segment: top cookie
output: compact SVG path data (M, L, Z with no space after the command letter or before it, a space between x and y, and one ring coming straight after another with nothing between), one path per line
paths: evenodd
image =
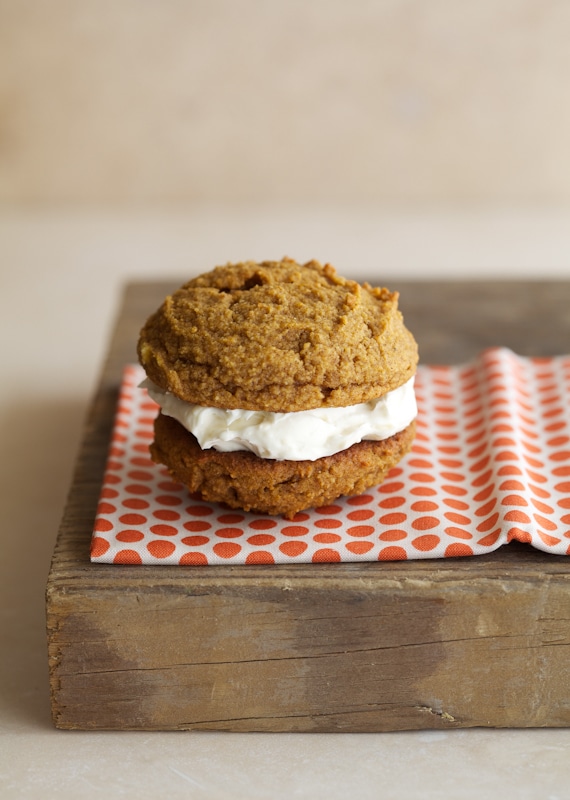
M372 400L402 385L415 374L418 359L417 346L397 307L398 294L339 277L332 266L312 261L303 266L287 258L281 261L247 262L219 267L184 284L148 319L141 332L138 345L139 358L149 378L161 388L190 403L216 407L288 412L327 406L345 406Z

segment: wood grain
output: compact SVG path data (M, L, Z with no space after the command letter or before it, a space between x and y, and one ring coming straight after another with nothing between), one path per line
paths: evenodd
M89 563L89 542L100 489L122 367L133 359L138 330L146 317L181 280L156 283L137 283L127 286L110 349L90 412L55 550L47 586L47 623L53 719L57 727L68 729L102 729L276 731L378 731L479 726L554 727L570 725L570 562L515 542L488 555L471 558L382 563L184 567L121 567ZM400 282L401 306L426 363L461 363L487 346L504 345L528 356L568 352L570 345L570 282L507 282L485 283Z

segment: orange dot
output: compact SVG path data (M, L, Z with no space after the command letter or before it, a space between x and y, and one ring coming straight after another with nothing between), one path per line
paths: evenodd
M398 541L407 538L407 533L400 529L391 529L380 534L378 538L383 541Z
M504 491L514 491L512 490L520 491L524 491L525 487L524 484L518 481L511 479L502 482L499 487L499 490Z
M379 507L384 508L395 508L405 504L405 500L402 496L396 495L397 496L387 498L383 500L378 503Z
M473 537L471 533L462 529L453 526L445 527L445 532L449 535L455 538L466 539L472 539Z
M149 445L145 443L146 444L137 443L139 444L136 444L132 445L132 449L137 452L142 453L148 453L149 451Z
M493 498L486 503L475 510L475 516L486 516L492 511L496 504L498 498Z
M208 565L208 560L206 555L200 552L187 552L180 558L179 563L181 565L195 566Z
M222 538L228 539L233 538L237 538L245 534L244 533L243 529L234 527L223 527L225 528L220 528L215 531L216 535Z
M550 410L546 412L544 412L542 416L545 418L550 418L556 416L557 416L562 413L563 413L564 409L561 407L557 407L555 408Z
M353 521L362 521L368 519L374 515L373 510L369 509L361 509L352 511L347 514L347 518Z
M460 525L470 525L471 521L470 517L457 513L453 512L445 512L444 514L445 518L454 523Z
M123 468L123 464L121 462L113 460L109 460L106 465L108 470L113 471L119 471Z
M374 527L369 525L357 525L355 526L351 526L346 529L347 534L353 537L363 537L368 536L374 533Z
M330 515L339 513L342 510L340 505L325 505L327 506L322 506L315 509L315 512L319 514Z
M409 475L410 479L418 482L425 483L431 482L435 481L435 476L431 474L422 472L417 472Z
M438 518L431 516L422 516L412 522L411 525L415 530L426 530L431 529L440 525L440 521Z
M378 560L382 561L403 560L407 560L407 554L404 548L397 546L389 546L380 550Z
M522 443L526 450L533 453L539 453L541 452L541 448L531 444L523 440ZM535 462L538 464L541 462Z
M513 527L508 531L507 536L507 542L515 540L525 543L531 543L532 539L531 534L516 527Z
M120 541L125 542L136 542L141 540L144 538L144 534L139 531L131 529L125 529L118 532L115 538Z
M432 451L429 447L420 446L415 440L411 452L415 454L428 455L432 455Z
M440 541L440 537L436 535L432 534L427 534L416 538L412 540L412 545L418 550L424 552L430 551L436 548Z
M118 497L118 491L113 489L107 488L101 490L100 497L102 498L109 499L113 499L117 497Z
M155 524L150 527L150 531L156 535L165 536L174 536L178 533L178 529L173 526L165 524Z
M230 525L242 522L244 520L244 516L241 514L229 513L227 514L223 514L217 517L217 521L221 523L226 525Z
M341 541L341 537L337 534L329 533L325 533L321 534L318 534L312 537L315 542L324 544L331 543L335 543Z
M133 513L127 513L129 514L124 514L119 517L119 521L123 524L128 525L142 525L147 522L147 518L145 515Z
M395 481L393 482L383 483L378 487L378 491L383 494L397 492L404 488L404 482ZM348 502L353 501L357 498L349 498Z
M422 496L424 497L437 495L437 491L430 487L420 486L410 488L410 493L416 496ZM461 489L461 492L464 492L466 490Z
M415 468L426 469L432 469L435 467L431 461L424 459L413 458L408 460L409 465Z
M550 506L542 502L535 499L536 498L531 498L531 502L538 511L545 513L550 514L554 513L554 509Z
M524 512L518 509L513 509L505 514L504 517L505 521L523 523L527 524L531 522L530 517Z
M520 495L511 494L504 497L501 502L502 505L528 506L528 503L525 498Z
M274 564L275 562L273 555L268 551L259 550L251 552L246 558L245 563L248 564Z
M188 536L183 538L182 538L181 542L188 546L200 546L209 543L209 538L205 536Z
M489 481L489 479L493 473L493 470L488 469L487 472L485 472L477 478L471 482L471 486L475 486L477 487L482 486L486 486Z
M148 494L151 492L151 488L145 485L141 484L131 484L125 487L126 492L136 495Z
M443 459L438 459L439 463L443 466L447 468L457 469L462 466L463 462L458 459L450 459L447 458Z
M169 506L173 506L182 504L182 498L172 495L158 495L155 499L158 504Z
M329 529L341 527L343 523L341 520L335 519L323 519L315 521L315 526L321 528L325 528Z
M282 528L281 533L287 536L303 536L310 532L307 527L298 525L290 525Z
M485 547L489 547L495 544L499 538L501 534L501 528L499 528L494 531L490 533L478 540L477 544Z
M565 427L565 423L564 421L560 421L558 422L550 423L549 425L545 426L545 430L549 432L553 432L561 429Z
M148 501L138 498L126 498L122 503L123 506L127 508L140 510L147 509L150 505Z
M162 540L155 540L147 543L147 551L153 556L160 559L169 557L175 551L175 545L173 542Z
M108 502L100 502L97 508L97 514L110 514L116 511L116 507Z
M547 534L542 531L538 530L538 534L541 539L547 546L552 547L559 543L561 540L560 538L551 536Z
M568 460L570 457L570 451L566 450L564 451L558 451L554 453L551 454L550 458L555 461L559 461Z
M121 478L117 475L113 475L112 473L105 473L103 481L104 484L116 484L121 482Z
M102 532L107 532L113 530L113 524L109 521L105 519L96 519L94 525L94 531L104 533Z
M453 498L444 498L443 501L444 504L452 508L459 510L465 510L469 509L469 504L463 501L460 501Z
M341 556L339 552L331 548L323 548L314 552L312 559L312 563L322 563L341 562Z
M257 534L247 538L247 542L255 546L262 546L272 544L275 540L275 536L267 534Z
M505 450L497 453L494 459L498 462L509 461L518 461L517 455L512 451Z
M236 543L230 542L222 542L214 545L213 550L220 558L229 559L235 557L242 549L240 545Z
M134 432L135 437L139 439L151 439L154 437L153 430L150 430L142 428L137 428Z
M514 438L502 436L504 437L498 437L493 443L493 447L515 446L516 444Z
M529 487L533 493L534 494L540 497L544 498L548 498L552 495L551 494L550 492L542 488L541 488L529 483Z
M500 423L492 426L491 431L492 433L501 432L514 432L514 429L512 425L504 423Z
M533 516L537 523L548 530L552 531L557 530L558 526L555 522L541 515L534 513Z
M128 477L136 481L149 481L153 479L153 474L147 471L137 470L132 470L127 473Z
M266 530L275 527L277 524L275 520L269 519L257 519L249 522L249 526L257 530Z
M437 510L440 506L436 503L431 501L415 501L411 506L412 510L419 512L424 512Z
M110 548L110 544L105 538L101 537L93 537L91 541L91 545L90 552L91 557L96 558L103 556Z
M142 426L153 426L154 420L154 416L146 416L142 415L137 417L137 423Z
M476 527L476 530L483 533L489 531L491 527L494 527L499 517L499 513L495 512L486 520Z
M113 563L117 563L129 565L142 564L142 559L140 555L137 551L128 549L124 549L117 552L113 560Z
M379 520L381 524L386 525L397 525L402 523L407 520L407 514L400 512L395 512L381 516Z
M461 543L456 543L454 542L447 547L444 553L445 557L458 557L473 556L473 549L468 545Z
M354 554L362 555L370 551L374 546L372 542L360 540L348 542L345 546L347 550Z
M204 521L196 520L184 522L183 527L187 530L193 532L204 531L209 529L212 527L211 523Z
M185 509L187 513L193 516L205 516L213 514L213 509L202 505L196 506L190 506Z
M522 476L523 474L522 470L518 466L510 464L512 465L506 465L500 468L497 474L501 476L506 475L517 475Z
M465 481L465 477L463 474L445 471L441 471L441 476L446 480L457 482L461 482Z
M299 512L294 515L294 516L291 521L296 522L301 522L306 520L309 519L309 514L304 512Z
M447 493L452 494L458 496L463 496L467 494L467 490L463 487L447 484L443 484L442 489ZM476 483L474 481L473 485Z
M294 541L287 541L283 543L279 546L279 550L285 555L291 557L296 557L300 555L307 549L307 545L305 542L293 540Z
M180 515L178 512L167 509L159 509L153 512L153 516L158 519L165 521L176 521L180 519Z
M146 467L154 467L154 462L150 458L140 457L134 457L130 459L130 463L135 466Z
M560 482L554 486L555 490L561 493L569 493L570 491L570 482L563 481L565 482Z

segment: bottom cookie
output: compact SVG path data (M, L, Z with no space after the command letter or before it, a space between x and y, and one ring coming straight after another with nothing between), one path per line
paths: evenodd
M341 452L313 461L299 461L263 459L248 451L220 452L213 449L202 450L194 436L172 418L159 414L154 425L154 440L150 449L153 460L166 466L174 478L186 485L190 492L199 494L204 500L224 503L230 507L258 513L281 514L291 519L298 511L328 504L342 495L357 495L382 482L389 471L411 448L415 433L415 421L402 431L383 441L362 441Z

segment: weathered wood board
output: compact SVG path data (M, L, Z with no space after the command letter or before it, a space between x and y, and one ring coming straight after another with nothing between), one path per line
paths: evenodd
M89 542L101 484L122 366L133 359L137 332L147 315L179 281L128 285L98 390L91 409L47 584L47 623L53 718L56 726L65 729L102 729L274 731L379 731L480 726L559 727L570 725L570 559L548 555L516 542L483 557L408 562L269 566L139 567L96 565L89 563ZM462 363L487 346L504 345L529 356L569 352L570 344L570 282L392 283L389 288L399 289L406 321L417 337L424 363Z

